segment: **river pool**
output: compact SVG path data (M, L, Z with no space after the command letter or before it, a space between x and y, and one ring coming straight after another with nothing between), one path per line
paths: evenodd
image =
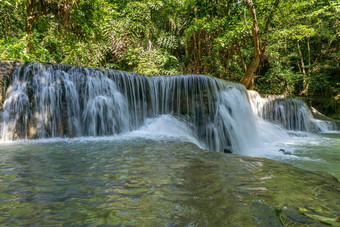
M294 150L292 155L276 155L275 151L268 156L281 162L257 157L251 157L207 151L191 143L171 138L155 139L126 137L115 137L58 139L5 143L0 146L0 225L29 226L157 226L275 226L305 224L323 225L321 221L337 225L336 218L340 216L340 186L338 181L326 173L309 171L304 169L321 170L339 177L339 134L326 134L304 139L300 136L291 144L285 143L286 148ZM296 168L283 162L304 168Z

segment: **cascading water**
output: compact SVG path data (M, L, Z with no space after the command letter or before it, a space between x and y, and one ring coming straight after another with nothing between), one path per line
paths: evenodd
M7 91L7 97L3 105L1 129L2 140L7 140L33 138L42 138L67 136L71 137L78 136L92 136L113 134L129 130L128 111L126 102L123 97L117 90L114 82L105 76L100 71L80 68L69 68L68 72L64 71L65 67L61 65L56 69L51 65L43 65L35 63L22 68L17 68L12 75L10 86Z
M279 125L288 130L300 131L315 132L325 132L335 130L336 127L334 123L330 122L322 121L314 119L310 110L304 102L300 100L294 99L286 99L283 97L265 98L261 98L257 92L253 91L248 91L251 102L251 104L254 114L261 118L265 120Z
M113 135L138 129L149 119L165 115L172 115L174 119L184 123L194 138L198 139L202 146L214 151L235 150L243 151L248 146L252 146L257 143L255 122L249 106L247 93L243 86L223 81L215 78L198 75L159 76L153 77L112 70L106 70L46 64L31 63L23 67L16 69L12 75L1 115L1 140L36 138L91 136Z
M264 99L254 92L247 92L242 85L230 83L212 77L197 75L159 76L153 77L117 71L48 64L30 63L4 74L0 64L0 141L41 138L56 138L50 139L9 142L0 143L0 165L1 225L31 225L35 226L76 225L154 225L175 226L212 225L222 226L229 225L252 226L256 224L280 226L286 220L293 224L309 223L317 225L320 217L334 224L339 213L338 199L339 195L338 182L326 173L306 171L314 170L327 172L340 179L339 154L340 135L335 133L317 135L310 133L291 132L287 130L313 130L314 119L309 116L309 109L301 101ZM197 147L218 151L231 151L249 156L272 158L290 164L284 165L268 159L216 154L205 152ZM304 207L308 214L305 218L298 207ZM224 211L222 215L211 207ZM304 169L293 168L292 164ZM287 153L278 152L284 148ZM297 194L291 199L290 193Z
M157 76L153 77L119 71L77 67L63 65L30 63L24 66L16 68L11 76L8 89L3 88L6 95L3 104L0 129L2 140L61 137L98 136L114 135L139 129L160 132L169 131L171 135L188 135L191 141L197 141L202 147L216 151L233 151L242 153L259 144L260 139L266 136L259 125L274 129L274 134L281 130L280 127L263 121L259 121L256 115L268 121L276 123L290 130L319 131L323 130L319 123L309 117L308 108L299 100L267 100L260 98L258 94L253 92L248 93L242 85L227 82L212 77L197 75ZM179 129L174 131L173 124Z

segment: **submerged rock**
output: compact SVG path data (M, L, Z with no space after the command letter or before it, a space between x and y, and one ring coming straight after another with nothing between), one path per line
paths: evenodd
M314 220L301 213L299 209L295 207L284 207L280 213L280 219L283 225L286 226L306 225L314 224L319 223Z
M279 152L281 152L286 155L291 155L292 153L288 151L283 150L285 149L280 149Z
M252 216L254 217L254 222L259 226L274 226L276 227L283 226L281 222L280 223L279 214L278 216L279 211L275 208L270 206L262 201L258 200L257 200L255 201L254 201L251 207Z

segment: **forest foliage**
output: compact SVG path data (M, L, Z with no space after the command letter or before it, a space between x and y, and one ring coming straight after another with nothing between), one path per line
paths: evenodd
M92 67L101 67L154 75L191 74L204 74L227 80L245 83L246 75L250 78L246 87L255 89L262 93L294 95L301 95L327 101L322 103L321 108L324 112L339 113L340 91L340 2L336 0L175 0L143 0L139 1L129 0L0 0L0 59L61 63Z

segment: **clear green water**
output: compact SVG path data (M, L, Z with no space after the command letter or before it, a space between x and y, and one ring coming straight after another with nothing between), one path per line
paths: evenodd
M29 142L22 144L6 144L0 146L0 226L115 226L119 225L132 226L273 226L311 224L315 226L323 225L315 215L319 215L336 224L335 220L340 214L340 185L335 179L321 172L312 172L296 168L289 165L267 159L247 157L204 151L189 143L168 140L156 141L144 139L130 139L122 140L104 138L100 139Z
M325 133L323 134L314 135L310 135L307 137L301 137L293 139L290 144L288 150L293 150L293 155L290 157L282 156L277 160L287 163L291 164L298 167L310 170L327 172L335 177L340 181L340 133Z

